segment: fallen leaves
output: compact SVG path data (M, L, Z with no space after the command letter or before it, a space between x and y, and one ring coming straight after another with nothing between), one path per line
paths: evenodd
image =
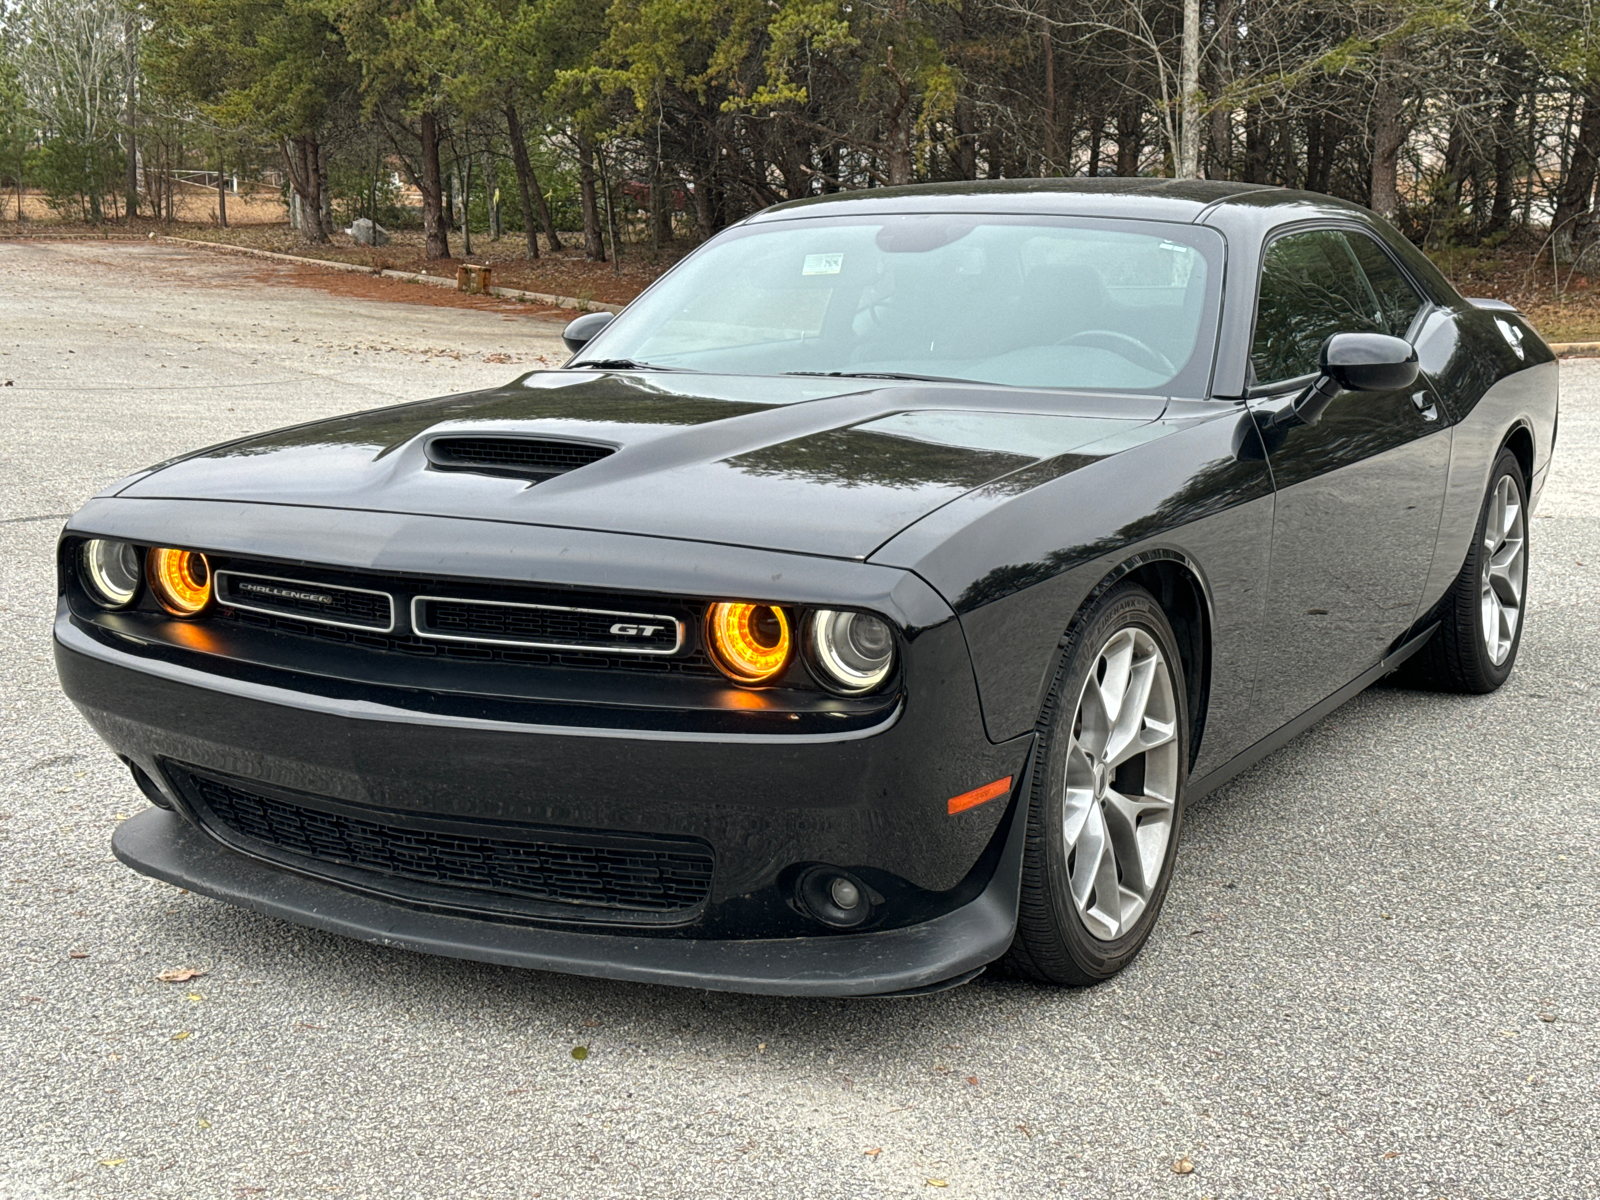
M181 1031L171 1036L171 1041L181 1041L191 1037L191 1031Z
M944 1188L948 1186L947 1181L943 1179L927 1178L926 1181L927 1186L938 1188Z
M579 1061L583 1061L588 1057L589 1051L587 1046L583 1045L578 1045L573 1047L570 1053L573 1059Z
M99 1165L106 1167L115 1167L124 1164L127 1160L124 1158L116 1158L114 1159L104 1159L98 1160Z
M966 1079L967 1084L975 1087L980 1085L977 1076L967 1076Z
M875 1161L883 1152L881 1147L875 1147L864 1152L863 1156L871 1158Z
M1547 1023L1552 1023L1556 1022L1557 1018L1555 1014L1542 1012L1537 1014L1540 1021Z
M1391 1160L1399 1156L1400 1152L1398 1151L1390 1151L1383 1154L1382 1157L1385 1160Z
M88 952L76 951L71 951L67 954L69 959L78 960L87 959L89 956Z
M1186 1155L1176 1160L1171 1167L1172 1173L1179 1175L1187 1175L1192 1174L1195 1170L1194 1164Z
M166 983L181 983L205 976L209 973L205 969L187 968L177 968L160 971L155 978L159 981Z

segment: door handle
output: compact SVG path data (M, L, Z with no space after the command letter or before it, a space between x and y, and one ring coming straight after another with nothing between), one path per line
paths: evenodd
M1412 402L1424 420L1431 422L1438 420L1438 409L1431 399L1428 392L1424 390L1418 390L1411 395Z

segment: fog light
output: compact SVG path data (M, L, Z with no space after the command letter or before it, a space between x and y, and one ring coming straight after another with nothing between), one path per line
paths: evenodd
M741 602L720 602L711 605L707 615L707 639L714 661L724 673L737 682L749 684L764 682L777 676L789 662L792 646L789 622L782 608L776 606Z
M156 548L149 551L146 567L147 579L157 599L168 612L176 616L189 617L197 615L209 604L212 594L211 575L208 562L202 553L166 548Z
M841 928L853 927L865 921L873 910L866 886L835 867L813 867L802 876L797 886L797 894L803 908L813 917L825 924Z
M96 538L85 541L81 549L82 575L93 598L106 608L121 608L131 603L137 594L141 576L139 554L133 545L123 541Z

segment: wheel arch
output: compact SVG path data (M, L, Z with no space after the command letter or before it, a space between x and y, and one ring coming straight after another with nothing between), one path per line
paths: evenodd
M1109 571L1091 591L1068 624L1074 625L1113 587L1127 580L1138 584L1153 596L1173 628L1183 668L1189 716L1189 770L1197 763L1210 699L1212 643L1215 624L1210 591L1201 568L1187 555L1173 549L1154 549L1133 556Z
M1525 486L1531 491L1533 486L1535 463L1535 443L1532 428L1526 420L1518 420L1507 433L1502 443L1502 449L1509 449L1517 459L1523 472Z

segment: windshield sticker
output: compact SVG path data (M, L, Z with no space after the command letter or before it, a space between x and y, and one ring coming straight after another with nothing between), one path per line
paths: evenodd
M840 273L842 266L843 252L839 253L813 254L806 255L803 264L802 275L808 276L815 275L831 275Z

